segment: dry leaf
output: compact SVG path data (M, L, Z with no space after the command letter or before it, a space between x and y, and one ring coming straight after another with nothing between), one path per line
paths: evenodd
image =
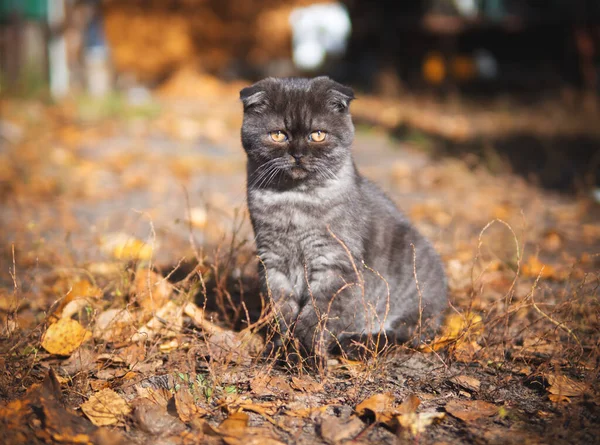
M389 393L384 393L380 394L377 394L365 400L358 405L357 405L355 410L360 417L370 412L374 414L376 422L381 423L387 423L393 416L393 410L392 405L394 401L393 395Z
M477 392L480 388L481 382L477 379L473 377L465 375L460 375L449 379L454 383L468 390Z
M472 336L480 336L483 332L482 316L472 313L460 314L452 313L445 319L441 334L435 338L433 342L429 344L421 346L420 350L427 352L436 351L454 342L458 344L469 339Z
M213 334L224 331L224 329L214 324L208 320L204 316L204 310L198 307L195 303L188 302L184 308L184 313L190 317L195 326L201 329L208 334Z
M90 397L89 400L81 405L81 409L94 425L101 426L111 425L116 423L131 412L131 408L127 402L112 389L103 389Z
M446 404L445 408L446 412L457 418L466 422L472 421L484 417L490 417L496 415L498 412L498 407L493 404L484 401L476 400L452 400Z
M171 399L172 395L168 389L160 387L159 388L145 387L139 386L141 385L136 385L135 388L137 393L141 398L145 398L164 408L166 408L170 399Z
M521 270L523 274L527 276L536 278L539 276L542 278L556 279L560 279L554 267L542 263L537 256L530 256L525 264L522 265Z
M193 396L188 388L183 387L176 392L174 396L176 410L179 417L182 421L186 423L190 422L193 418L205 416L208 412L196 404Z
M155 437L176 435L181 433L186 430L186 426L177 417L170 415L164 407L157 405L146 399L138 399L134 401L135 408L132 417L135 423L141 430L146 432Z
M134 281L131 286L130 293L144 313L149 316L167 303L173 291L173 287L165 278L151 270L145 269L139 269L136 274Z
M304 392L319 392L323 390L323 384L316 381L307 377L300 378L293 376L291 380L292 380L290 385L293 389Z
M80 314L84 311L86 307L90 307L90 300L83 298L78 298L71 301L64 306L60 315L61 318L71 318L75 315Z
M545 374L544 376L549 384L548 393L559 396L574 397L581 396L587 391L587 386L583 383L574 381L561 374Z
M107 253L111 254L114 258L124 260L147 260L151 259L153 252L153 246L127 234L123 233L113 233L105 236L102 240L102 247Z
M182 308L177 306L174 302L170 301L160 308L152 318L132 336L132 342L145 341L151 339L158 335L168 336L173 335L179 332L183 324Z
M134 320L130 312L124 309L109 309L98 315L93 331L94 338L100 339L106 342L116 342L128 340L135 330L133 326Z
M92 337L92 333L86 329L78 322L69 318L64 318L49 326L44 335L42 341L42 347L52 354L61 355L70 355L86 341Z
M415 437L425 431L427 427L437 421L441 421L445 417L445 413L435 412L413 413L399 415L396 418L401 427L409 430L411 435Z
M249 418L247 414L242 412L231 413L228 418L224 420L218 428L218 432L223 435L237 437L243 436L246 432L247 427Z
M251 380L250 386L253 393L258 396L278 395L291 393L291 388L286 378L278 376L260 375Z
M365 425L358 417L354 416L345 421L333 416L327 416L321 421L320 428L320 433L322 437L327 443L336 444L342 441L351 439L358 435L365 427Z
M408 414L416 412L417 409L421 402L419 398L415 394L410 394L400 405L397 409L397 413L402 414Z

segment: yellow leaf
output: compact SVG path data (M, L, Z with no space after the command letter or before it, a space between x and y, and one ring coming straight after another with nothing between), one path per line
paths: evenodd
M42 339L42 347L52 354L61 355L69 355L77 349L86 341L92 337L92 333L75 320L68 318L64 318L49 326Z
M388 422L393 417L392 414L393 409L392 406L394 399L393 395L389 393L384 393L380 394L377 394L365 400L358 405L357 405L355 410L360 417L370 411L374 414L377 422L384 423Z
M527 276L537 278L539 275L541 278L560 279L554 267L542 263L537 256L530 256L525 264L522 265L521 270L523 274Z
M418 413L403 414L397 417L398 422L403 428L408 429L413 437L415 437L425 431L427 427L436 421L440 421L445 418L445 413L435 412Z
M436 337L432 343L420 347L421 351L429 352L436 351L446 346L450 343L460 340L461 342L466 340L472 336L480 336L483 332L482 316L472 313L461 314L453 313L446 318L440 335Z
M123 233L115 233L106 236L103 238L102 243L103 248L106 252L111 254L114 258L124 260L150 260L153 254L153 246L127 234Z
M127 402L113 390L107 388L92 395L88 401L81 405L81 409L94 425L101 426L111 425L116 423L125 416L131 412L131 408Z

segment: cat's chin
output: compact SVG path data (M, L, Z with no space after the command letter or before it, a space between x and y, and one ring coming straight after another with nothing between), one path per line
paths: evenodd
M292 179L296 180L305 179L309 174L309 172L305 169L301 167L293 167L288 170L289 175Z

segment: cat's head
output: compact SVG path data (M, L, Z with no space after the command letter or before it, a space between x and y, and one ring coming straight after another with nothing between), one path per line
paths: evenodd
M241 90L240 97L244 106L244 119L242 129L242 143L250 161L256 170L253 180L254 184L264 185L276 179L285 179L295 181L334 178L338 170L350 156L350 148L354 134L354 129L349 111L349 105L354 96L352 89L342 85L326 77L318 77L313 79L297 78L267 78Z

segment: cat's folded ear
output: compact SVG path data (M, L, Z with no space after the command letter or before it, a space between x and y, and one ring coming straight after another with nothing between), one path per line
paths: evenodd
M266 92L264 90L262 85L258 84L255 84L248 87L244 88L240 91L240 98L243 104L244 108L244 112L254 111L255 112L259 112L264 109L267 104Z
M322 75L314 80L327 82L328 92L328 105L335 111L347 113L348 112L350 103L355 97L354 92L351 88L334 81L328 77Z

